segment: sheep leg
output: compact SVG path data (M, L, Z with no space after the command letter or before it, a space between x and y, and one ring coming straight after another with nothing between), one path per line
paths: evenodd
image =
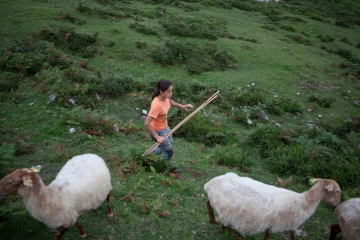
M270 234L269 230L266 230L265 235L263 239L264 240L269 240L270 238L271 232Z
M107 196L107 208L108 206L107 214L110 219L111 218L114 216L112 209L110 205L110 201L111 193L110 191L109 194Z
M218 223L215 218L214 213L213 207L211 205L210 200L207 200L207 207L209 215L210 222L215 224L219 224Z
M233 237L237 240L242 240L240 237L235 234L232 230L232 228L228 227L224 227L226 226L222 225L222 229L225 231L226 231Z
M295 236L295 231L293 230L288 231L290 232L290 234L291 240L296 240L296 236L295 238L296 234Z
M328 239L332 240L336 240L336 238L337 234L341 232L341 228L340 228L339 224L333 224L332 226L331 224L330 233L330 238Z
M78 222L76 222L75 225L78 229L80 233L80 237L84 238L85 236L86 238L87 234L85 228Z
M57 240L61 240L61 239L64 234L68 229L69 228L60 227L59 228L55 235L56 239Z

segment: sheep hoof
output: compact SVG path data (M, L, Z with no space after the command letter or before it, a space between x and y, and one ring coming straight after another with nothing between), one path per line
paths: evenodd
M114 216L113 212L107 214L108 216L108 218L113 218Z
M81 238L85 238L87 236L86 232L85 234L80 235Z
M219 224L219 222L215 219L211 219L210 222L214 224Z

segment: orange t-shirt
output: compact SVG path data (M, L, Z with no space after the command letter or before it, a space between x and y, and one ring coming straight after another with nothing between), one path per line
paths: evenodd
M170 101L167 97L165 101L165 102L160 101L158 97L155 97L152 102L151 105L150 111L149 111L148 115L154 118L152 122L151 123L152 128L155 130L161 130L165 129L168 125L167 119L168 113L169 110L171 106Z

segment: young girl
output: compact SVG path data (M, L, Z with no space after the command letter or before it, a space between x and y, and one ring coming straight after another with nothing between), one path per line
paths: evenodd
M151 107L144 124L147 129L150 133L153 140L161 144L152 151L157 154L162 154L164 160L171 160L173 155L172 138L171 134L165 140L164 136L170 131L167 118L169 110L171 106L179 108L186 111L189 111L189 109L194 107L190 104L183 105L171 100L172 95L173 85L171 81L164 79L159 81L153 93ZM170 169L173 171L179 171L176 169Z

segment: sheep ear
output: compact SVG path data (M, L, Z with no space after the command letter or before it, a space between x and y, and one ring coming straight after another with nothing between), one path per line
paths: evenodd
M22 180L20 179L12 179L8 181L10 182L10 183L15 185L21 183Z
M24 186L31 187L33 186L33 183L30 176L26 176L22 178Z
M329 184L325 186L325 189L331 192L332 190L333 192L334 186L331 184Z

